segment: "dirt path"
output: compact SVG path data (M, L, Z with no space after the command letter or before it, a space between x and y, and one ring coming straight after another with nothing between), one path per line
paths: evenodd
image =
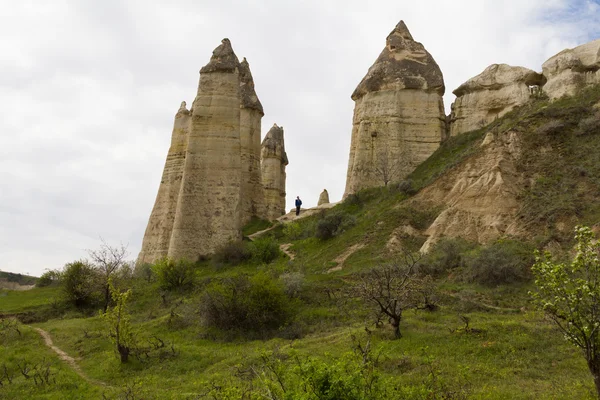
M46 345L54 351L62 361L66 362L70 368L82 378L88 382L97 385L107 387L108 385L103 382L89 378L81 369L74 359L61 349L54 345L50 334L46 331L40 328L35 327L34 329L41 335L44 340Z
M295 256L295 255L290 249L290 248L292 245L291 243L287 243L285 244L281 244L280 246L280 250L287 255L290 259L290 260L294 260Z

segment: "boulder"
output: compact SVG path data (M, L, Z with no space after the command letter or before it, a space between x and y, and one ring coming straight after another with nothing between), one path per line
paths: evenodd
M442 73L437 64L421 43L415 41L402 20L386 38L386 46L351 96L355 103L350 153L344 197L365 188L385 185L391 182L400 181L436 150L445 134L445 116L442 96L445 90Z
M542 65L543 73L547 80L543 90L552 100L567 95L572 95L578 90L586 86L600 83L600 39L573 48L564 50L550 58Z
M507 113L516 107L529 101L532 95L536 94L539 87L544 84L545 79L542 75L524 67L516 67L505 64L493 64L486 68L483 72L459 86L453 93L458 97L451 106L450 133L453 136L481 128Z

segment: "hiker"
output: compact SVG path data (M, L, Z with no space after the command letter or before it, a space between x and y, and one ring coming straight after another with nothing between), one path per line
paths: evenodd
M300 207L301 209L302 202L299 197L298 195L295 201L296 211L296 216L298 216L300 212Z

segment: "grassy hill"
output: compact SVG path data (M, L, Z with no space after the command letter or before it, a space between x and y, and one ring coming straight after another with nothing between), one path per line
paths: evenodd
M367 399L371 398L436 399L594 399L594 385L583 357L531 303L528 292L533 287L528 269L534 248L550 248L566 256L572 243L572 228L576 223L597 224L600 214L596 199L600 190L600 136L598 110L600 91L596 86L572 98L550 103L540 98L482 129L449 140L402 184L359 192L334 208L269 230L261 239L225 248L214 258L187 265L145 268L115 274L117 287L132 290L128 307L134 334L142 351L127 363L120 363L108 334L107 322L97 314L101 306L100 294L93 294L85 306L77 308L64 299L64 281L25 292L0 292L0 313L5 315L0 326L0 398L80 399L85 398L136 399ZM518 130L524 144L519 166L529 183L521 188L519 216L531 234L525 238L503 238L486 246L459 240L443 241L415 265L420 279L427 279L419 292L430 296L431 310L407 308L400 324L402 338L396 340L386 317L375 324L371 305L359 296L358 287L367 272L385 265L402 265L426 241L422 233L441 211L411 201L416 193L476 156L487 133ZM191 277L194 284L168 289L164 281L178 271ZM55 345L73 359L61 360L35 328L47 331ZM269 226L254 221L244 234ZM282 245L293 259L276 250ZM17 316L19 324L7 316Z

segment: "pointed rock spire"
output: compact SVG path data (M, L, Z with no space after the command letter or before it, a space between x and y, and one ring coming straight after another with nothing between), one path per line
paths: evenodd
M352 95L352 100L357 100L367 93L385 90L395 90L410 89L423 90L427 92L433 92L443 95L445 90L442 72L437 64L421 43L415 41L404 22L400 21L386 39L386 46Z
M201 73L220 72L234 72L239 66L239 61L232 48L230 40L226 38L224 38L219 46L214 50L211 58L208 64L203 67L200 71Z
M243 108L248 108L258 110L263 116L264 113L262 105L255 91L255 87L252 75L249 67L249 63L244 56L242 63L241 61L239 69L240 75L240 79L241 99Z

